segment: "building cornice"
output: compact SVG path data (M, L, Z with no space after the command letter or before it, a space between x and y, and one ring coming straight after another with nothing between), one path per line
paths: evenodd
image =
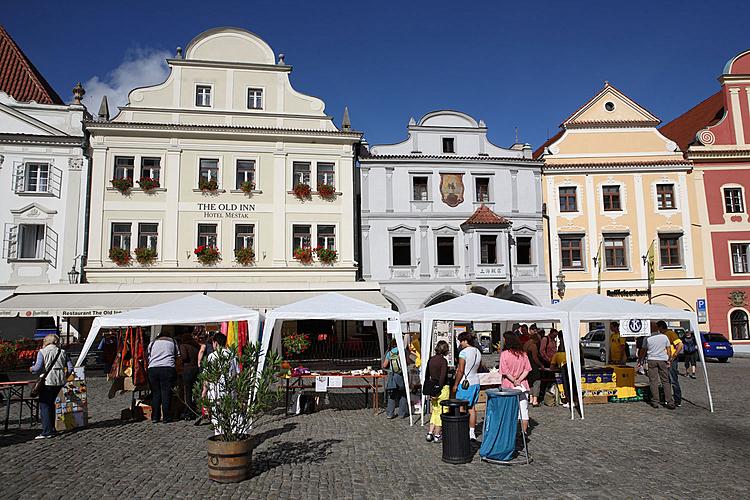
M654 172L677 171L688 171L692 169L693 165L690 161L680 160L662 160L664 161L644 162L611 162L573 163L546 163L543 167L543 172L548 173L556 172L577 173L588 173L593 170L613 172L611 171L618 171L635 173Z
M124 131L128 130L135 131L158 131L171 132L175 131L190 132L223 133L269 135L308 136L318 136L357 140L360 140L363 134L357 131L333 131L314 129L298 129L271 127L262 127L215 125L151 123L145 122L114 122L84 121L84 127L90 131L100 131L115 130Z
M730 149L716 149L715 146L708 148L697 146L691 146L686 153L686 157L690 160L713 161L718 161L744 159L750 160L750 147L742 148L738 147Z
M528 158L476 156L435 155L409 154L411 155L370 155L361 157L359 162L366 163L390 163L396 160L405 162L422 163L429 163L433 164L437 161L444 163L468 163L491 164L508 164L519 163L529 167L540 166L544 163L540 160L536 160Z
M184 108L146 107L137 107L130 104L126 106L119 106L118 108L121 112L126 111L148 112L161 113L177 113L193 115L225 115L249 117L261 117L284 118L300 119L317 120L331 120L334 118L329 115L310 115L286 113L275 113L263 111L247 111L214 109Z
M244 62L216 61L205 60L185 59L167 59L168 64L172 66L207 67L230 69L258 70L265 71L271 71L289 73L292 71L292 66L281 64L246 63Z
M7 144L15 143L45 145L60 145L81 147L84 143L84 137L72 136L51 136L27 134L16 134L0 133L0 143Z
M565 124L565 129L575 129L598 128L654 128L661 122L651 120L633 121L603 120L601 121L588 121L574 122Z

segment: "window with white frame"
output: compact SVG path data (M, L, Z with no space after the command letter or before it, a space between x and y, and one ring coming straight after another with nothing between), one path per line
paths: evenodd
M454 252L454 236L438 236L436 240L437 265L444 265L451 266L455 265Z
M664 210L675 209L676 207L675 201L674 184L657 184L656 188L657 200L657 208L660 210Z
M490 202L490 179L487 177L475 177L475 186L476 202Z
M317 185L329 185L335 187L335 167L333 163L317 163Z
M157 250L158 236L158 223L138 223L138 248L149 248L156 251Z
M311 225L292 225L292 252L299 248L310 248L312 239L311 234Z
M394 236L392 239L392 266L412 266L411 237L407 236Z
M335 239L335 225L317 225L317 246L331 250L336 250Z
M730 247L732 262L732 272L736 274L745 274L750 273L750 261L747 259L750 254L750 243L732 243Z
M681 253L681 248L682 234L659 234L660 261L661 267L678 267L682 266Z
M732 187L730 188L724 188L725 213L745 213L742 188L738 187Z
M621 211L621 203L620 186L612 185L606 185L602 187L603 207L603 211Z
M236 184L235 188L240 190L243 183L248 182L255 184L255 161L251 160L237 160L236 165Z
M480 235L480 264L498 264L497 251L497 235Z
M299 184L303 184L310 185L311 168L311 164L308 162L293 162L292 182L292 186L295 186Z
M455 153L455 139L450 137L445 137L443 138L442 139L442 147L443 153Z
M141 177L148 178L158 181L160 180L161 164L161 159L158 157L143 157L141 160Z
M115 160L114 179L134 179L134 157L116 156Z
M424 176L415 176L412 178L413 196L413 201L429 201L428 177Z
M46 226L42 224L19 224L18 228L17 253L17 258L22 259L43 259L45 255L45 232Z
M203 246L212 247L216 248L218 244L217 224L198 224L197 239L197 246Z
M627 237L623 235L605 236L603 245L605 256L605 264L607 270L618 270L627 269L628 265L627 254Z
M559 198L560 212L577 212L577 188L574 186L563 186L559 188Z
M212 87L209 85L196 85L195 100L195 105L198 107L211 107L212 99Z
M26 163L25 169L24 182L23 184L25 192L48 192L49 188L49 175L50 171L48 163Z
M247 98L247 105L248 109L263 109L263 90L258 88L249 88Z
M235 250L245 248L254 249L254 225L250 224L239 224L235 226Z
M583 269L583 261L582 257L583 253L583 235L560 235L560 243L561 265L562 269L571 269L578 270Z
M219 170L218 163L218 159L200 159L199 164L199 176L200 180L207 182L211 181L218 182L218 176Z
M111 243L110 248L119 248L130 251L131 246L131 223L112 223L111 228Z

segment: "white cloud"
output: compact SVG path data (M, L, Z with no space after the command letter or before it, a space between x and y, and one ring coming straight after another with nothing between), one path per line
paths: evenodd
M95 116L98 112L102 97L106 95L108 100L110 116L114 117L119 111L117 107L126 105L128 101L128 93L138 87L158 84L165 80L169 72L165 59L172 55L166 51L147 49L136 49L128 52L120 65L103 77L95 76L86 81L84 85L86 92L83 101L90 113Z

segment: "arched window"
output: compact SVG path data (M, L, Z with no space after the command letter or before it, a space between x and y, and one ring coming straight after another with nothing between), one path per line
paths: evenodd
M750 340L750 328L748 322L748 314L743 310L738 309L732 312L730 316L731 328L731 336L732 340Z

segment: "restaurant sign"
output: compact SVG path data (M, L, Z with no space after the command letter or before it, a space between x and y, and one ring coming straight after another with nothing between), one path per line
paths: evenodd
M255 204L249 203L206 203L202 202L197 204L197 210L203 213L203 218L216 218L239 219L245 219L250 217L250 213L255 211Z
M29 309L25 310L13 309L8 309L4 310L0 310L0 317L17 317L26 318L49 317L86 317L109 316L123 312L123 310L115 309L104 310L84 309L78 310L74 309L70 310L62 309Z

